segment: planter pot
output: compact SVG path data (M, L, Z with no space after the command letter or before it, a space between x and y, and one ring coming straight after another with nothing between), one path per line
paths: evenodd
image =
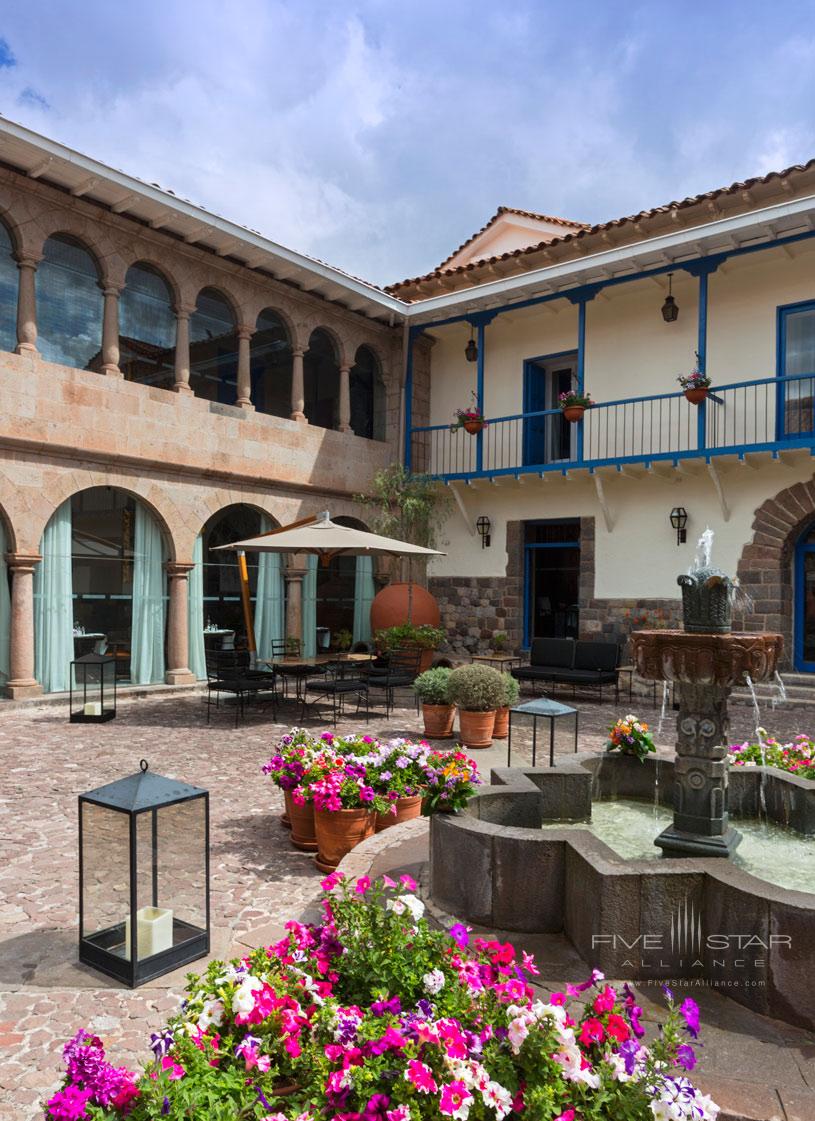
M411 621L416 626L426 624L437 627L440 623L440 611L437 601L427 589L416 583L411 584L398 582L389 584L376 594L371 604L371 627L374 632Z
M289 819L291 832L290 839L292 846L300 850L312 852L317 850L317 840L315 830L315 818L313 805L309 802L302 806L296 805L289 791L284 791L286 813Z
M694 405L699 405L705 400L709 392L708 387L697 387L697 388L684 389L684 395L688 402Z
M472 748L487 747L491 745L493 736L493 730L495 719L495 710L484 712L475 712L459 709L459 724L461 741L466 746Z
M422 795L402 797L396 801L396 814L384 814L376 813L375 818L375 832L379 833L392 826L405 821L420 817L422 805Z
M374 815L362 808L335 811L315 810L314 814L317 840L317 853L316 866L322 871L333 872L342 859L358 844L374 833Z
M429 738L438 739L452 738L455 715L455 706L451 705L423 704L422 708L424 723L424 735Z
M284 810L280 816L280 825L285 829L291 829L291 821L288 814L287 810Z
M461 423L466 432L472 435L476 435L482 431L485 426L485 422L482 420L466 420Z
M574 406L568 406L562 409L564 418L571 423L575 423L582 420L585 410L585 406L572 405Z
M496 710L493 732L493 739L507 739L509 727L509 707L505 706Z

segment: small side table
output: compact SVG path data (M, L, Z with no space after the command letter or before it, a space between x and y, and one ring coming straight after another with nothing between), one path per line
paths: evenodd
M548 718L550 726L549 747L550 767L554 767L554 732L555 720L561 717L574 715L574 752L578 751L578 711L574 708L546 698L540 698L521 704L510 709L507 742L507 766L511 765L512 719L514 715L532 716L533 722L532 766L536 766L537 734L537 719L542 718Z
M521 656L512 654L494 652L486 654L476 654L470 655L471 659L471 663L485 663L490 664L502 672L506 672L514 665L520 665L523 660Z

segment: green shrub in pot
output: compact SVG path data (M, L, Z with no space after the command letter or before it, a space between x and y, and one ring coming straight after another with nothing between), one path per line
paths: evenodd
M427 705L450 705L449 680L452 670L445 668L440 667L427 670L420 674L413 683L413 689L420 701Z
M509 673L502 673L501 675L505 691L503 703L500 707L513 707L517 702L520 695L520 684L518 680Z
M451 672L449 681L450 699L459 707L459 724L462 743L471 748L486 747L492 742L495 713L505 703L506 687L503 680L503 675L488 665L475 664L457 668Z
M443 629L426 624L416 625L408 623L404 623L388 628L378 630L375 635L375 639L378 649L386 651L401 646L415 646L427 650L435 650L445 639L446 633Z

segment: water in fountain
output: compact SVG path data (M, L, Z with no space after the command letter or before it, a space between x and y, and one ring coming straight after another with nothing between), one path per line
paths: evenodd
M760 816L766 817L766 796L765 792L766 774L766 755L764 737L766 733L761 724L761 714L754 684L749 674L745 673L745 682L751 697L756 722L755 731L762 761L762 770L759 787Z
M774 672L774 678L776 693L772 700L772 707L775 708L777 704L781 703L782 704L787 702L787 697L785 685L781 676L777 669Z
M658 740L661 735L666 713L669 695L669 684L666 679L662 684L662 700L661 709L656 732Z
M711 567L712 550L714 533L707 525L704 531L698 540L695 554L688 571L688 575L693 575L698 572Z
M659 765L660 761L658 755L654 761L655 772L654 795L654 806L653 808L654 820L657 821L659 817L660 806L659 799Z

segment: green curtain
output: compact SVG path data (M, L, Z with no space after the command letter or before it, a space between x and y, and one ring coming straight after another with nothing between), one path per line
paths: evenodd
M316 656L317 578L318 558L314 555L308 555L306 559L306 570L302 586L302 627L303 633L302 652L304 657L310 658Z
M260 552L258 556L258 566L257 587L254 614L254 625L258 659L269 659L272 655L272 642L282 640L284 635L283 582L280 554ZM273 528L269 518L262 515L260 533L267 533Z
M160 528L150 513L137 501L135 512L132 605L131 658L131 681L136 685L163 682L165 669L164 643L165 625L165 589L164 548Z
M71 503L70 498L55 511L44 530L40 544L41 562L36 566L34 576L35 616L35 676L46 692L66 691L69 687L70 665L74 659L72 573L72 524Z
M7 565L5 559L5 554L7 550L7 539L4 525L0 520L0 682L5 682L10 677L9 650L10 624L11 608Z
M188 576L188 628L189 668L198 680L206 679L206 663L204 633L203 592L203 535L199 534L194 542L193 555L194 567Z
M354 643L361 642L370 642L372 636L370 618L370 607L375 594L373 574L373 557L365 555L356 557L354 604L353 639Z

